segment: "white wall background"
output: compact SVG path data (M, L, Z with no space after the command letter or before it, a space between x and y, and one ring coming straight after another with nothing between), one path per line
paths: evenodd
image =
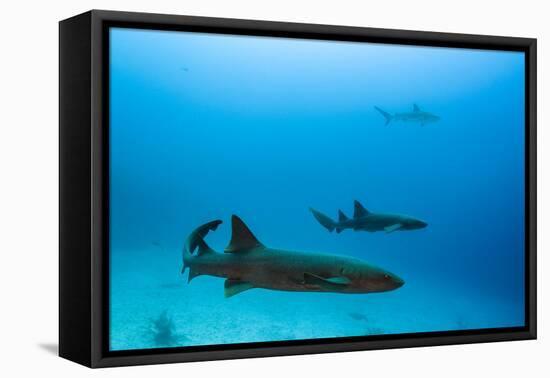
M547 2L539 0L508 1L504 0L463 0L459 1L427 0L338 1L282 0L165 0L91 0L61 1L5 1L1 7L0 42L0 294L0 375L5 377L36 376L183 377L339 377L348 376L371 377L483 377L542 376L549 373L550 329L544 315L548 315L548 261L546 254L550 246L547 215L549 209L548 188L549 180L547 166L550 162L550 135L546 127L549 79L546 69L549 65L550 35ZM92 8L300 22L533 37L539 38L539 89L538 94L539 120L539 341L531 341L302 356L110 369L93 371L56 357L57 331L58 165L58 21Z

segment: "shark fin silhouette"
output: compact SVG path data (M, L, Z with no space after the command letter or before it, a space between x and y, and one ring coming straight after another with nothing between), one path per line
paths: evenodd
M380 113L384 116L385 120L386 120L385 125L388 125L391 121L393 118L393 116L389 113L383 110L376 106L374 108Z
M350 280L346 277L343 276L339 277L324 278L317 275L305 272L304 275L304 283L310 285L315 285L328 290L337 290L346 288L350 284Z
M349 218L340 210L338 210L338 218L339 222L341 222L349 220Z
M236 215L232 215L231 222L232 220L232 234L230 244L225 248L224 252L228 253L232 253L245 252L253 249L260 248L265 248L265 246L260 242L258 240L242 220Z
M363 217L369 214L369 212L359 201L355 200L354 201L354 213L353 218L355 219Z
M385 233L390 233L395 231L399 229L403 226L401 223L397 223L390 226L384 228L384 230L387 232Z
M226 279L224 283L224 296L227 298L231 297L247 290L254 288L254 287L251 283L244 281L232 279Z
M336 222L334 222L331 218L320 212L312 208L310 208L310 210L317 221L330 232L333 232L336 227Z

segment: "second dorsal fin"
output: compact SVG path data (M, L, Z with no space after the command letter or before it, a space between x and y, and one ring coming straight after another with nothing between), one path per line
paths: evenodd
M349 218L340 210L338 210L338 218L339 222L344 222L349 220Z
M259 248L265 248L263 244L260 242L258 240L242 220L236 215L232 215L231 222L232 220L232 233L231 240L229 244L225 249L225 253L233 253L244 252Z
M209 245L200 237L199 236L196 242L198 249L197 255L201 255L210 253L214 253L215 251L211 249Z

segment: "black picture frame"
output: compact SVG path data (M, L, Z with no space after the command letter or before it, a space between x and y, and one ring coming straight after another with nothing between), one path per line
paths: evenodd
M93 10L62 21L59 25L59 157L59 204L59 355L89 367L100 367L256 357L457 344L532 339L536 338L536 63L536 39L351 27L138 13ZM210 32L230 34L413 45L520 51L525 53L525 215L526 225L525 250L526 268L525 277L526 327L406 334L206 346L115 352L108 351L109 229L109 150L108 131L109 115L108 28L113 26L152 29Z

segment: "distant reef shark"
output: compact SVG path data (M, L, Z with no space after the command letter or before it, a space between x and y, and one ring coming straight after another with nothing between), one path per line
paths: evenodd
M207 275L225 278L224 291L225 297L230 297L250 289L257 288L286 291L309 292L327 292L347 294L360 294L390 291L402 286L405 282L394 274L370 265L361 260L343 256L280 250L267 247L258 240L240 218L232 215L232 234L230 242L223 253L214 252L203 240L210 230L215 230L222 221L216 220L200 226L190 234L183 249L183 264L182 273L189 267L188 282L200 275Z
M430 113L421 110L418 105L414 104L412 112L396 113L393 115L383 110L376 106L374 108L383 115L386 121L385 124L388 125L392 120L397 121L409 122L420 123L422 126L427 124L436 122L440 120L440 117Z
M424 228L428 225L425 222L405 215L376 213L368 211L356 199L354 202L354 211L353 218L349 218L340 210L338 210L338 221L333 220L324 214L312 208L310 210L319 223L324 227L331 232L335 230L339 233L346 229L352 229L355 231L367 231L371 232L382 231L389 233L396 231L414 230Z

